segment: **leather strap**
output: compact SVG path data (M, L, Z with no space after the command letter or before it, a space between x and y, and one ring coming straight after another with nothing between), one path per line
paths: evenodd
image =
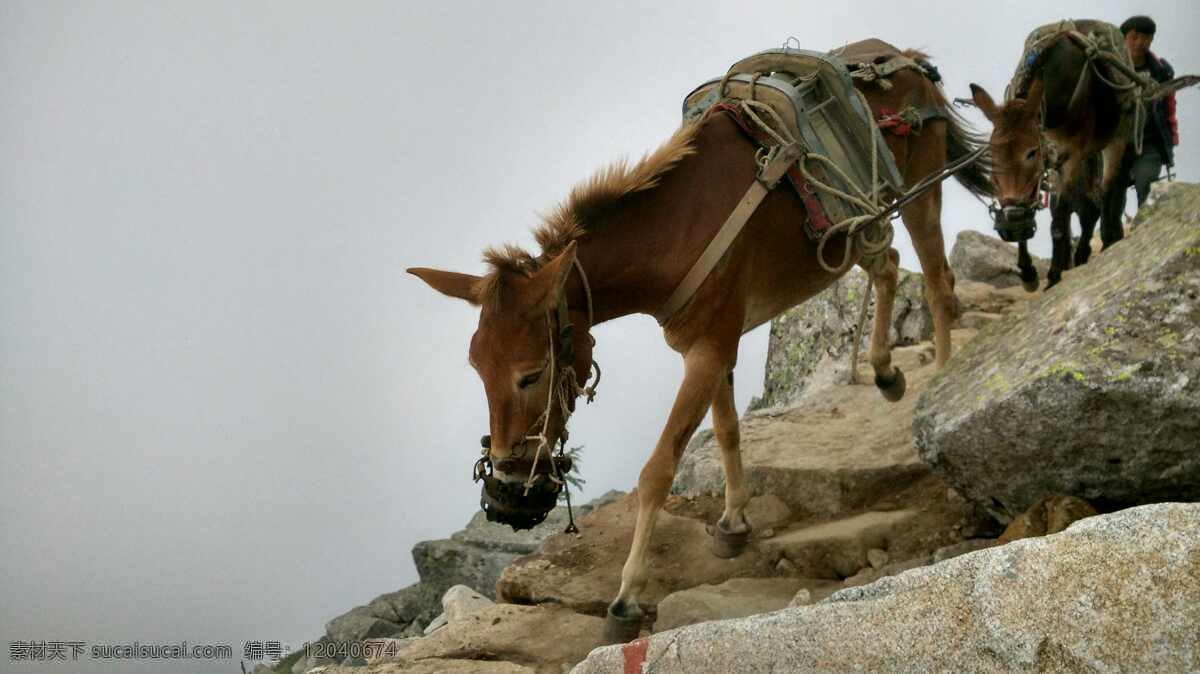
M688 302L713 270L767 194L774 188L790 166L801 158L801 148L796 144L779 147L776 153L760 171L756 178L725 222L664 305L655 316L660 325L664 325L672 316Z

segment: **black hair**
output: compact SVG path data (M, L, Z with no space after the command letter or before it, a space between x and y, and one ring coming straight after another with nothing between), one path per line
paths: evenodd
M1156 24L1150 17L1143 15L1138 15L1129 18L1121 24L1120 30L1123 35L1127 34L1132 30L1136 31L1143 34L1153 36L1156 31Z

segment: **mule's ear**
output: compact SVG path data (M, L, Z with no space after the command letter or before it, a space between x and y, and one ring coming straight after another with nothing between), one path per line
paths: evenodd
M1023 110L1026 117L1040 113L1040 109L1043 101L1044 91L1044 83L1041 77L1035 79L1031 84L1026 95Z
M479 302L475 289L476 285L480 278L472 275L426 268L408 268L407 272L416 276L425 282L434 289L447 296L464 300L474 306L478 306Z
M986 118L994 123L998 112L997 107L994 101L988 92L982 87L973 83L970 86L972 94L972 99L977 107L982 111Z
M562 252L538 271L531 279L531 296L533 300L531 308L531 317L539 316L552 309L556 306L574 264L576 253L576 242L572 241Z

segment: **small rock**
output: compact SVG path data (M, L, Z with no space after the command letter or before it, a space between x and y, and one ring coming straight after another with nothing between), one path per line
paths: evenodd
M898 562L891 562L878 569L868 567L849 577L843 581L844 586L851 587L870 584L882 578L899 574L905 571L930 564L932 560L928 557L918 557Z
M996 542L1002 544L1025 538L1048 535L1063 531L1075 521L1098 514L1094 507L1085 500L1072 496L1050 496L1042 499L1026 511L1014 518Z
M983 282L999 288L1021 285L1017 262L1017 247L988 234L972 230L964 230L958 234L949 256L949 263L957 279ZM1032 260L1040 278L1044 278L1049 267L1048 261L1034 256Z
M938 563L958 556L994 546L997 542L993 539L979 538L968 539L949 546L942 547L935 551L933 557L934 563Z
M870 566L875 569L881 568L888 563L890 558L887 552L881 549L875 548L867 550L867 556Z
M959 326L962 328L978 330L1001 318L1001 314L973 311L967 311L959 318Z
M366 638L392 636L398 633L403 629L402 625L377 617L369 606L359 606L344 614L329 621L326 626L326 633L331 641L339 642L360 641Z
M443 596L442 603L447 622L455 622L475 614L495 603L469 587L462 585L456 585L448 590Z
M791 521L793 515L792 510L783 499L774 494L752 497L747 504L744 513L747 520L753 527L761 529L771 529L785 525Z
M430 635L438 629L448 624L448 620L445 613L441 613L422 631L425 636Z
M806 588L802 588L795 595L788 605L788 608L792 608L796 607L810 605L813 601L813 596L811 591Z
M797 573L798 569L795 564L785 557L784 557L779 560L775 566L776 571L781 574L790 575Z
M759 538L763 539L767 539L772 538L775 534L775 530L770 528L763 530L758 534Z

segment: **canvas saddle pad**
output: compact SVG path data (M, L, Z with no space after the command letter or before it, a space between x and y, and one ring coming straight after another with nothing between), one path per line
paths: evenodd
M774 49L761 52L733 64L725 76L707 81L686 96L683 103L684 121L698 119L714 107L736 114L740 100L751 100L768 104L785 126L789 136L801 144L806 152L824 155L833 161L854 185L819 162L811 162L805 165L816 179L841 191L852 193L870 190L872 179L872 146L876 153L878 180L885 189L885 200L904 192L904 181L864 99L855 89L850 72L838 58L829 54L797 49ZM787 174L810 211L806 231L816 239L832 224L865 212L857 205L812 187L796 169ZM763 146L779 144L769 136L753 133L744 118L738 121Z

